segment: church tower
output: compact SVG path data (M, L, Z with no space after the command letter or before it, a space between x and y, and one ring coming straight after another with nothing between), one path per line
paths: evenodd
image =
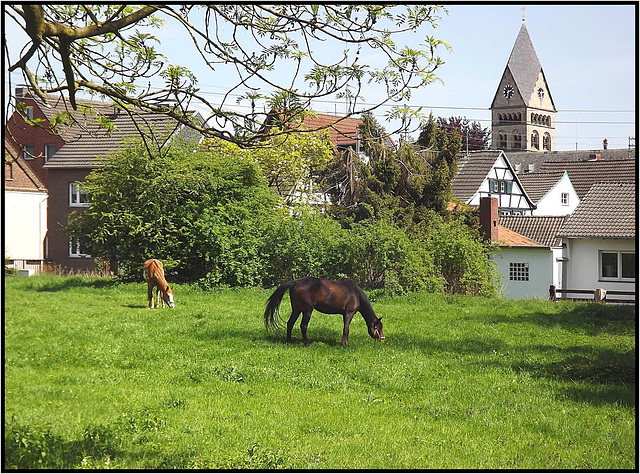
M523 22L491 105L492 119L492 149L501 149L507 151L555 151L555 115L557 111L553 102L544 73L523 19Z

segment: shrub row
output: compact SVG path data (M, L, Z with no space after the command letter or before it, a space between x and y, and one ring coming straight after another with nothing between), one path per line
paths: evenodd
M163 261L170 281L197 282L206 287L221 286L271 286L306 276L316 276L330 279L351 278L364 287L394 294L421 290L486 295L495 293L492 265L485 255L487 250L462 222L453 217L447 220L434 213L428 215L415 230L407 231L384 219L370 219L343 226L336 220L320 213L301 210L291 214L289 208L278 205L278 198L269 187L259 166L246 157L216 156L206 152L195 153L177 149L149 160L142 150L132 147L111 158L108 165L93 172L86 178L85 187L91 198L91 207L72 216L68 230L86 240L90 254L117 264L121 276L140 279L142 263L152 256Z

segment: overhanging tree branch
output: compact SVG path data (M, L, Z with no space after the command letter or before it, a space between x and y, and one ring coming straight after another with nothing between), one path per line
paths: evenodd
M256 101L264 107L270 104L296 104L286 115L294 120L312 108L313 99L333 96L350 99L350 108L345 117L376 109L382 105L406 100L412 90L432 83L434 71L442 64L434 50L444 43L432 39L424 30L437 25L442 8L437 6L333 5L310 4L258 5L222 4L173 6L156 4L142 6L33 4L8 6L11 14L5 17L18 23L31 39L9 70L21 70L25 79L44 101L50 92L66 90L71 109L77 109L77 93L91 90L121 103L168 115L206 136L216 137L246 145L254 144L270 132L265 127L272 111L256 109ZM170 64L157 46L158 40L149 32L164 19L178 22L206 67L235 81L230 83L220 103L205 99L196 86L198 80L187 67ZM416 31L416 43L426 37L423 49L408 48L396 43L394 34ZM238 88L250 89L251 112L244 112L230 102ZM359 108L358 103L370 87L379 86L383 93L371 107ZM199 124L190 119L186 106L195 104L207 110L208 122ZM30 72L38 67L57 75L54 86L45 87L43 80ZM166 86L153 93L144 81L163 77ZM382 57L386 65L364 64L368 52L378 60ZM172 99L175 106L162 106L160 100ZM289 78L281 79L282 71L290 71ZM291 133L292 129L284 127L279 133Z

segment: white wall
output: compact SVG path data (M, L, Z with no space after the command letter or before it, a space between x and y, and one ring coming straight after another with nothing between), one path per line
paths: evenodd
M564 253L564 249L561 247L551 247L552 257L552 284L557 288L565 288L566 286L563 280L563 269L567 264L569 262L563 261ZM566 270L565 273L566 276Z
M44 241L47 230L47 201L48 197L46 193L5 191L4 196L5 204L5 235L5 258L39 260L44 259Z
M636 239L567 239L568 271L566 289L591 289L602 288L606 290L635 291L635 282L615 282L599 280L599 251L628 251L635 252Z
M501 277L503 297L513 299L529 299L534 298L549 299L549 288L553 281L553 254L551 250L547 248L513 247L501 247L501 250L495 254L493 258L496 263L498 271ZM510 281L510 263L529 263L529 281Z
M564 216L572 213L578 205L580 201L567 173L565 172L563 177L556 184L543 198L538 201L537 207L531 214L535 216ZM561 205L561 193L569 193L569 198L568 205Z

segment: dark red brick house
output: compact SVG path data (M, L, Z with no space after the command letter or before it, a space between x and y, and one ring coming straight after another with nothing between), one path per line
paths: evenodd
M15 111L7 121L5 129L5 138L19 149L25 161L44 185L48 187L48 170L43 167L52 156L66 144L78 139L80 127L92 121L93 117L86 108L94 109L104 114L113 113L114 109L112 104L93 100L78 99L80 110L74 111L63 101L61 96L49 95L46 103L39 97L32 93L25 87L17 87L15 91L16 100L24 105L20 110ZM59 119L61 115L73 117L73 121L67 120L63 124Z
M85 253L79 241L66 233L67 217L74 210L81 210L89 205L89 197L82 191L82 183L90 171L101 166L104 157L123 148L127 139L139 137L141 133L149 137L155 136L164 141L171 137L187 135L187 139L198 141L200 137L165 115L134 110L131 114L118 110L109 103L79 100L79 104L93 109L98 115L109 119L111 128L100 127L94 114L67 110L62 100L55 96L48 96L48 104L26 92L21 92L19 96L25 107L30 119L38 119L35 124L25 119L22 112L15 112L9 120L5 129L5 139L15 142L22 153L28 155L27 162L36 175L46 184L49 194L47 214L48 233L46 258L49 263L68 271L92 271L97 268L93 258ZM53 131L51 124L60 113L74 117L74 122Z

